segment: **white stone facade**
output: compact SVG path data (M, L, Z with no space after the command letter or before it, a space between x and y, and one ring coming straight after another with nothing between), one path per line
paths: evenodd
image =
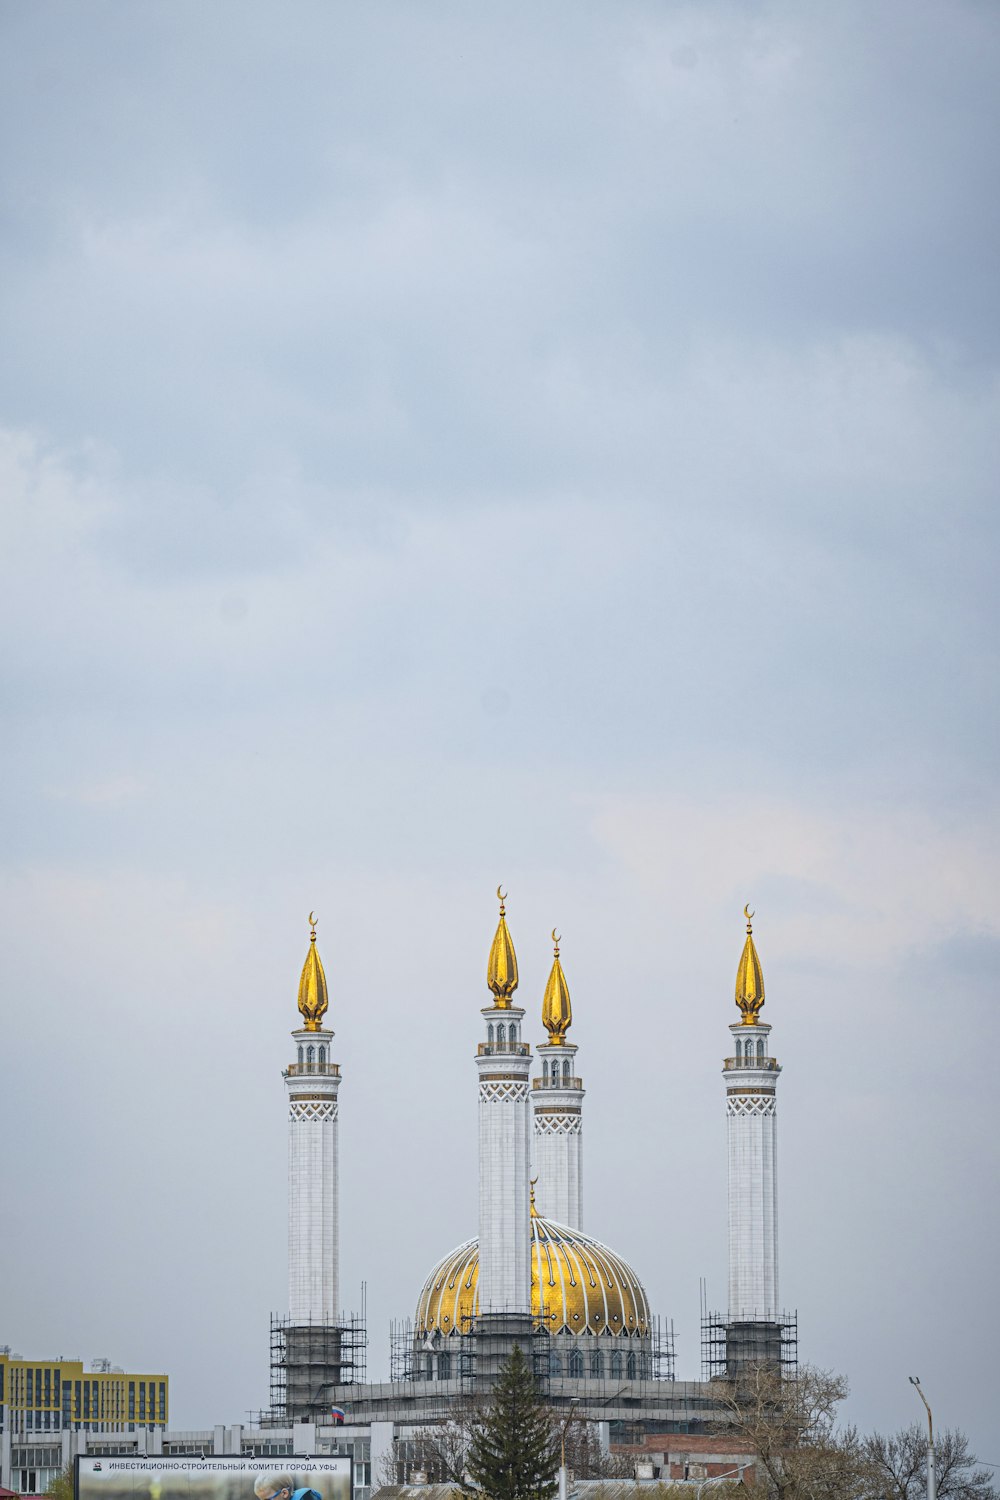
M302 1030L293 1031L297 1060L284 1074L288 1105L288 1306L290 1320L328 1325L336 1321L340 1313L339 1272L339 1197L338 1114L339 1069L331 1060L332 1030Z
M530 1226L530 1114L529 1095L530 1049L522 1039L523 1009L490 1007L483 1010L488 1040L480 1046L476 1060L479 1077L479 1309L481 1313L531 1313Z
M543 1071L532 1083L534 1172L536 1178L535 1203L537 1212L544 1219L575 1229L583 1228L582 1131L582 1103L585 1091L576 1071L576 1045L566 1043L561 1045L543 1044L537 1050Z
M778 1315L777 1172L776 1085L780 1067L768 1054L769 1025L762 1023L749 1026L737 1023L730 1027L734 1056L727 1058L724 1073L727 1096L729 1240L729 1317L732 1322L770 1320Z

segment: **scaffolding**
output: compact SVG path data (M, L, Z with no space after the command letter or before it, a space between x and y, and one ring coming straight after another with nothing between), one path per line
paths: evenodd
M318 1420L329 1413L332 1387L364 1383L366 1376L367 1333L364 1315L342 1316L336 1324L272 1315L270 1325L270 1416L274 1423L289 1423L299 1420Z
M490 1384L516 1341L528 1353L537 1382L544 1391L550 1378L594 1379L671 1381L675 1380L675 1344L673 1321L652 1318L646 1334L632 1338L590 1335L581 1338L568 1334L553 1334L539 1319L518 1317L516 1329L511 1326L511 1314L496 1314L478 1318L447 1337L436 1329L417 1334L411 1319L395 1321L390 1326L390 1380L394 1382L421 1381L458 1381L465 1391L474 1387L488 1365Z
M650 1321L651 1345L651 1372L653 1380L664 1381L674 1381L676 1368L675 1341L673 1319L662 1321L657 1314Z
M548 1347L552 1339L532 1313L502 1311L478 1314L472 1319L467 1319L461 1337L460 1377L463 1394L470 1396L489 1390L495 1383L505 1363L510 1359L515 1347L520 1348L530 1366L540 1393L544 1395L548 1392L549 1366Z
M720 1313L710 1313L703 1309L701 1324L702 1374L704 1380L733 1380L749 1370L764 1367L775 1370L783 1378L795 1378L798 1366L798 1343L797 1312L777 1314L771 1318L733 1320Z

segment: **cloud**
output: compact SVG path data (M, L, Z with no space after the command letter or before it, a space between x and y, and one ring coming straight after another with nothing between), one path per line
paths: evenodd
M427 1265L475 1225L469 1064L497 879L508 882L528 1005L536 1006L558 920L586 1064L591 1220L647 1268L654 1302L678 1316L684 1371L697 1368L696 1279L722 1277L724 1194L718 1075L746 900L752 901L783 1060L783 1256L803 1313L803 1350L857 1373L864 1421L894 1417L892 1360L922 1351L949 1376L958 1415L987 1431L988 1372L974 1369L959 1331L982 1321L993 1267L954 1237L994 1166L983 1020L996 960L997 526L996 130L1000 24L982 4L656 4L338 9L310 0L281 15L257 0L92 9L84 18L39 0L0 18L0 139L7 216L0 256L0 622L5 638L2 892L14 1117L33 1122L10 1198L52 1212L37 1173L86 1137L60 1187L66 1221L93 1226L94 1203L130 1200L119 1278L86 1255L25 1266L12 1240L5 1278L28 1288L20 1345L79 1346L169 1365L192 1426L260 1404L266 1385L266 1311L282 1298L281 1234L235 1243L216 1186L281 1194L280 1074L307 910L318 906L345 1065L345 1226L345 1285L370 1278L374 1372L385 1319L406 1309ZM187 1332L194 1306L244 1383L210 1390ZM429 1209L426 1162L445 1138L459 1166ZM162 1203L200 1196L198 1224L164 1225ZM410 1269L395 1250L402 1217L413 1241ZM204 1267L226 1264L230 1304Z
M741 893L771 926L771 945L780 951L784 968L840 974L898 969L926 946L995 939L1000 933L993 893L1000 878L996 807L978 809L975 817L960 820L934 815L927 807L871 805L863 800L824 806L798 798L763 798L722 793L710 801L665 796L608 799L596 814L595 831L606 848L624 865L648 901L664 904L688 931L719 910L721 900L738 907Z

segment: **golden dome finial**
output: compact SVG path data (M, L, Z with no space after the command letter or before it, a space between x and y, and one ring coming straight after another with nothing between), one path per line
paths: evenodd
M488 962L487 983L495 998L496 1008L510 1008L512 994L518 986L518 972L516 956L505 918L505 906L506 894L498 884L497 895L500 905L499 923L491 947Z
M530 1179L530 1214L531 1218L538 1218L537 1214L535 1193L535 1189L538 1179L537 1177Z
M306 1030L321 1030L323 1017L328 1008L328 992L325 974L316 943L316 924L315 913L311 911L308 919L310 927L310 945L300 978L298 993L298 1008L304 1020Z
M747 934L737 973L735 1002L742 1014L743 1025L756 1025L765 997L761 964L752 938L752 919L756 913L751 911L748 902L743 909L747 924Z
M554 958L544 993L542 1011L543 1024L549 1033L549 1044L562 1046L566 1040L566 1033L572 1021L572 1010L568 985L560 961L560 938L553 927L552 936L554 948Z

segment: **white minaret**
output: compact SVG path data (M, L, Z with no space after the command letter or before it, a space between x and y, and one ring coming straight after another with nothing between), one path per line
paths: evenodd
M582 1080L576 1075L575 1055L578 1048L565 1039L573 1017L568 987L560 960L559 940L553 928L554 957L543 1000L543 1022L550 1040L538 1048L543 1074L532 1081L532 1098L534 1122L535 1203L539 1216L574 1229L582 1229L582 1102L584 1095Z
M729 1319L731 1323L774 1321L778 1315L776 1084L780 1068L768 1052L769 1026L758 1017L765 998L762 971L752 937L751 912L746 907L747 935L737 974L736 998L743 1020L731 1026L735 1055L726 1059L723 1072L727 1094L729 1233Z
M328 1007L327 982L316 944L315 921L310 913L310 945L299 984L298 1007L305 1023L291 1034L296 1047L296 1059L283 1073L288 1101L288 1296L290 1322L333 1325L340 1316L339 1269L338 1119L339 1068L330 1055L334 1032L323 1028L322 1019Z
M485 1040L478 1046L477 1067L479 1078L479 1259L478 1292L480 1313L531 1314L529 1073L531 1064L530 1049L522 1039L523 1010L510 1004L518 979L516 957L505 919L505 898L498 889L500 916L488 963L488 985L494 996L494 1005L484 1008Z

